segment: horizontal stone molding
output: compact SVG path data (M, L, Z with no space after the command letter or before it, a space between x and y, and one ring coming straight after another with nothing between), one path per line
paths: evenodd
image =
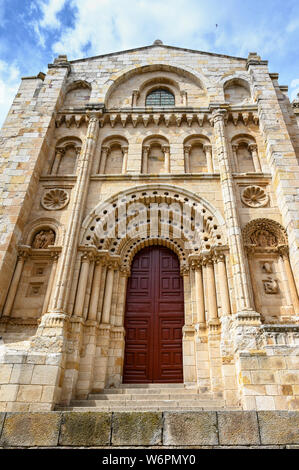
M169 448L182 447L189 448L254 447L258 448L269 447L285 448L299 445L299 412L293 411L220 411L174 412L170 411L100 412L63 411L43 412L14 412L0 413L0 448L54 447L68 447L72 448L81 447L132 447Z

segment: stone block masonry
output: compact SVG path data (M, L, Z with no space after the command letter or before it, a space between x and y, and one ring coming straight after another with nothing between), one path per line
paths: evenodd
M151 448L260 448L296 448L299 444L299 413L292 411L287 412L281 411L234 411L170 412L67 412L19 413L0 413L0 448L78 448L82 447L97 448L126 448L130 447Z

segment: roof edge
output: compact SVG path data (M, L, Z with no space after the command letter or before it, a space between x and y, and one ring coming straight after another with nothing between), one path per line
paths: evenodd
M165 48L168 49L184 51L188 52L204 54L214 56L239 60L247 61L247 58L215 53L197 50L192 49L166 45L159 45L151 44L153 45L146 46L120 51L105 54L78 59L72 60L68 62L72 64L80 62L84 62L93 59L102 58L126 53L149 49L155 47Z

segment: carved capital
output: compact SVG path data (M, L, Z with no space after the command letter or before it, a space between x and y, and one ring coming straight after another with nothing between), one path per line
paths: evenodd
M219 122L219 123L223 123L223 125L225 124L225 120L227 117L227 113L226 109L218 108L219 109L215 109L212 111L212 115L211 118L214 124L214 125Z
M166 154L164 153L169 153L170 151L170 146L164 145L163 144L162 149L163 153Z
M257 152L257 144L253 143L249 144L248 143L248 148L251 153L256 152Z
M208 144L204 144L206 145L203 145L203 149L205 153L205 154L213 152L212 151L212 146Z

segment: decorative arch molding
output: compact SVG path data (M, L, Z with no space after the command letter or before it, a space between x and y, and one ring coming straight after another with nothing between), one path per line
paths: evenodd
M246 133L241 133L243 134L238 134L234 136L231 140L231 143L237 145L242 144L240 143L245 143L249 145L252 144L256 144L256 142L255 137L251 135Z
M184 67L177 67L170 64L166 62L160 62L156 64L141 63L139 67L129 67L120 71L113 76L115 77L113 80L109 79L103 86L102 90L102 94L99 96L99 100L105 103L106 106L111 95L114 90L121 84L133 76L139 74L146 72L157 71L163 71L163 70L185 75L188 78L192 80L200 86L204 91L208 92L209 88L213 86L213 83L209 83L206 77L201 73L191 68L184 65Z
M130 271L131 265L135 255L141 250L146 247L156 245L164 246L172 250L178 257L180 264L181 273L187 272L189 268L188 263L188 252L184 246L184 242L178 240L174 240L168 239L164 237L151 237L147 234L143 234L145 235L136 240L128 239L124 240L119 246L117 251L115 254L120 256L120 270L130 276Z
M193 145L199 143L203 145L211 145L211 142L209 137L205 135L201 134L191 134L184 139L183 143L184 147L186 145Z
M66 136L60 139L56 142L56 147L67 149L68 147L81 148L82 144L82 140L78 137L69 135L71 136Z
M253 220L246 225L242 230L243 236L243 240L246 247L251 248L255 248L259 250L277 250L281 246L288 246L288 239L286 231L283 226L279 223L273 220L264 218L259 218Z
M155 243L159 239L173 248L182 259L187 259L188 254L197 254L201 251L211 249L217 246L226 245L225 223L220 213L206 200L182 188L174 188L170 185L154 184L132 188L121 192L98 204L92 212L88 215L83 223L80 240L82 245L94 245L100 250L106 250L112 255L120 255L125 259L127 250L133 249L141 243ZM152 203L158 204L157 233L152 234L148 209L152 207ZM144 212L143 221L136 230L133 228L134 218L142 209Z
M153 134L146 137L145 138L142 143L143 146L148 145L156 145L154 144L168 145L169 147L169 141L167 137L165 135L161 134Z
M25 227L22 238L21 243L24 245L31 246L34 237L38 231L45 229L50 229L54 231L56 236L55 241L55 246L62 246L64 241L65 229L63 225L56 220L52 218L41 218L32 222Z
M239 71L240 72L236 71L234 74L226 75L217 79L216 83L220 85L221 86L223 90L228 86L234 83L238 83L245 87L249 91L251 96L252 96L252 82L251 77L247 74L243 72Z

